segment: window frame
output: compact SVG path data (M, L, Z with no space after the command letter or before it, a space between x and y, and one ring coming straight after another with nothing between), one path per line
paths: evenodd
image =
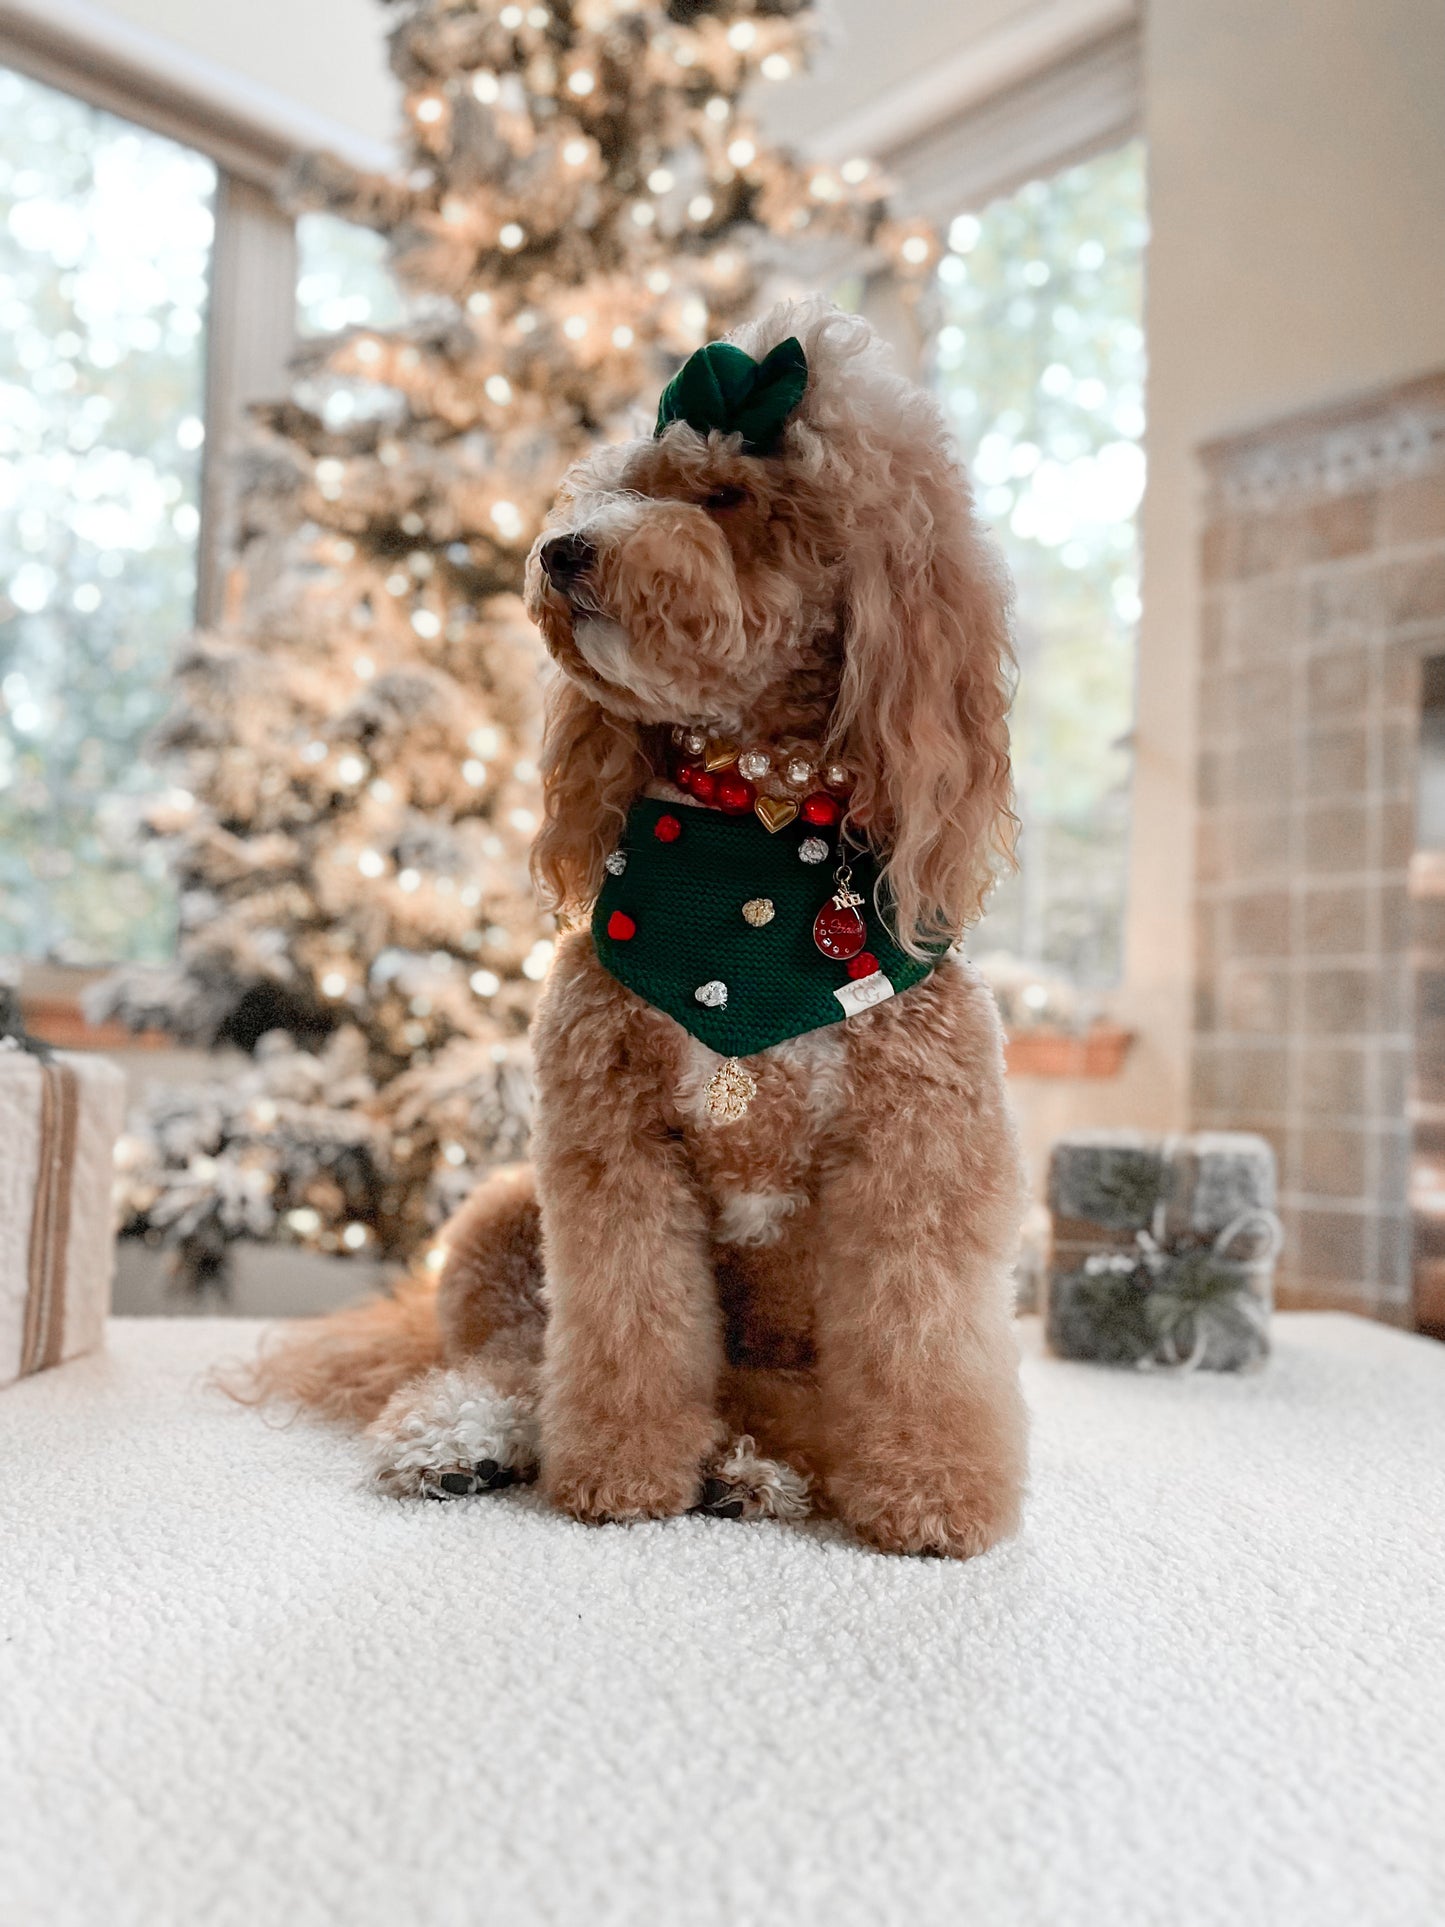
M973 41L941 71L924 73L830 130L826 144L831 155L868 151L890 174L899 210L939 222L1015 191L1029 179L1053 174L1144 135L1141 0L1054 0L1053 5ZM1009 1070L1047 1079L1122 1077L1134 1034L1106 1014L1136 1007L1136 936L1144 911L1135 888L1137 742L1131 788L1120 978L1100 999L1106 1020L1091 1036L1102 1046L1097 1062L1084 1062L1080 1050L1049 1060L1025 1039L1009 1040ZM870 264L860 308L897 346L906 371L921 381L925 375L931 331L917 302L906 301L894 280ZM1145 568L1143 506L1138 513L1141 577Z
M62 9L42 20L7 8L0 20L0 64L206 156L216 167L214 224L205 329L204 441L201 466L195 622L201 628L219 622L225 611L234 505L231 477L247 405L285 391L296 341L296 218L281 205L279 188L295 143L187 92L173 81L68 29ZM157 1039L122 1042L112 1026L92 1027L81 1012L81 993L100 972L24 958L19 969L22 1006L47 1037L72 1049L154 1048Z

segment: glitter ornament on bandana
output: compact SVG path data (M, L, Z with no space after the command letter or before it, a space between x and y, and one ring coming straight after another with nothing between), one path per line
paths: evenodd
M838 887L829 902L818 912L813 925L814 942L823 954L837 961L848 961L863 952L866 941L866 926L859 910L864 897L851 889L851 874L846 865L840 869L836 880Z

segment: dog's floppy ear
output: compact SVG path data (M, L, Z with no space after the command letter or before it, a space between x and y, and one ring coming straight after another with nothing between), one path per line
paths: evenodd
M887 859L881 885L894 901L899 942L916 955L929 939L956 938L977 915L999 865L1011 865L1015 833L1006 722L1012 684L1011 597L1003 562L974 519L969 486L946 441L942 423L931 406L906 410L909 438L895 443L856 517L856 538L850 546L844 665L831 741L855 772L852 816Z
M586 910L601 888L605 856L617 846L631 803L648 779L649 769L634 725L609 715L567 677L555 675L546 695L542 760L543 822L531 852L531 870L546 907L574 916Z

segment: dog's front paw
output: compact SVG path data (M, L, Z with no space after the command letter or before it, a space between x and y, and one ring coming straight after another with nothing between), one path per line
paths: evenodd
M838 1516L864 1540L883 1552L969 1558L984 1552L1016 1532L1019 1520L1019 1494L1010 1490L989 1491L968 1487L954 1488L946 1481L920 1479L917 1488L900 1492L894 1480L882 1481L857 1473L840 1473L828 1481L828 1495Z
M536 1474L536 1420L530 1401L498 1395L465 1368L435 1371L397 1393L368 1431L373 1485L390 1497L446 1500L499 1489L531 1480Z
M793 1521L805 1517L809 1511L809 1479L784 1462L758 1457L754 1440L744 1434L706 1464L700 1496L691 1509L706 1516L729 1519L771 1518Z
M689 1511L698 1495L699 1481L695 1470L673 1473L598 1466L571 1469L561 1464L544 1469L543 1490L552 1503L581 1522L593 1524L626 1523L671 1517Z

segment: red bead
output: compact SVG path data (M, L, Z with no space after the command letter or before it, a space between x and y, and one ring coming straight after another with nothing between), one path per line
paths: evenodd
M693 796L704 805L712 805L716 799L718 785L716 776L704 769L698 768L691 772L691 777L688 788Z
M673 779L676 787L687 793L691 793L697 776L700 772L696 766L685 764L679 764L675 770Z
M817 827L830 827L838 821L841 813L839 803L832 797L821 792L816 792L806 797L801 806L801 815L808 824Z
M672 814L663 814L655 824L653 834L658 840L669 844L676 841L681 834L682 826L680 820Z
M752 808L756 793L754 784L730 770L719 779L716 794L718 807L728 813L737 815L744 814Z
M621 910L614 910L609 917L607 925L607 935L616 942L629 941L636 933L636 924L633 918Z
M847 974L850 979L856 980L872 975L880 970L879 960L870 952L864 951L847 962Z

